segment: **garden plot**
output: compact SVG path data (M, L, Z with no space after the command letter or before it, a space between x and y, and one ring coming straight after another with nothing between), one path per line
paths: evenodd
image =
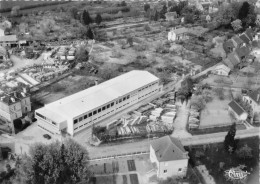
M200 119L200 128L213 127L215 126L228 125L232 123L231 120L228 110L228 104L232 98L228 97L228 93L226 91L225 95L225 99L224 100L220 100L216 98L214 98L212 102L207 103L205 109L201 112Z
M136 51L133 50L133 48L122 49L116 42L115 45L113 48L108 48L101 51L95 51L94 49L93 53L95 61L99 63L112 63L116 64L125 65L131 63L136 56ZM104 45L103 47L105 47Z

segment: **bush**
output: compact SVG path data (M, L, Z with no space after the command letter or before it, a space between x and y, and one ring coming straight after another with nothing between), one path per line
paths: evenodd
M51 88L51 91L55 93L58 93L66 89L65 86L62 85L58 83L54 84Z
M145 25L144 26L144 30L147 31L151 31L151 27L147 24Z
M132 48L136 51L141 52L147 50L148 46L145 44L139 44L137 45L136 45Z
M224 95L224 89L222 88L218 88L214 89L215 94L217 95L220 100L224 100L225 96Z

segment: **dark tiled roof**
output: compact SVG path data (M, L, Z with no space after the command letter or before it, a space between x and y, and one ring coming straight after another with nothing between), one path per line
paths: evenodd
M240 115L244 113L245 111L238 103L233 100L234 101L232 101L228 104L231 109L238 115Z
M249 38L252 42L254 36L255 35L253 30L251 29L253 28L248 28L245 32L245 33Z
M231 69L235 68L234 67L233 63L227 58L222 62L224 63Z
M178 139L169 136L165 136L151 142L151 145L154 150L158 161L160 162L176 160L179 160L184 159L189 157L185 154L186 152L183 146Z
M258 104L260 104L260 88L256 90L251 92L251 94L250 92L248 96ZM259 94L259 99L258 97Z
M243 40L242 40L236 35L231 38L239 45L243 44L244 43Z
M242 46L244 47L237 48L235 51L240 58L243 57L247 56L250 52L250 50L248 46Z
M237 52L233 52L229 54L228 53L228 58L233 65L235 66L240 63L240 60L236 53Z
M249 44L251 40L249 38L245 33L242 34L238 37L245 42L247 44Z

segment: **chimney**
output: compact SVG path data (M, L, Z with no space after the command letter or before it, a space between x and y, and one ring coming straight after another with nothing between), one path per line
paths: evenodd
M95 85L98 85L98 80L95 80Z

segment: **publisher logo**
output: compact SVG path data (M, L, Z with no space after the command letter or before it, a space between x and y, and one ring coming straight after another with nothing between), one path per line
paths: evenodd
M241 170L243 169L237 168L232 168L230 169L225 171L225 173L226 177L230 180L245 180L250 173L246 171Z

